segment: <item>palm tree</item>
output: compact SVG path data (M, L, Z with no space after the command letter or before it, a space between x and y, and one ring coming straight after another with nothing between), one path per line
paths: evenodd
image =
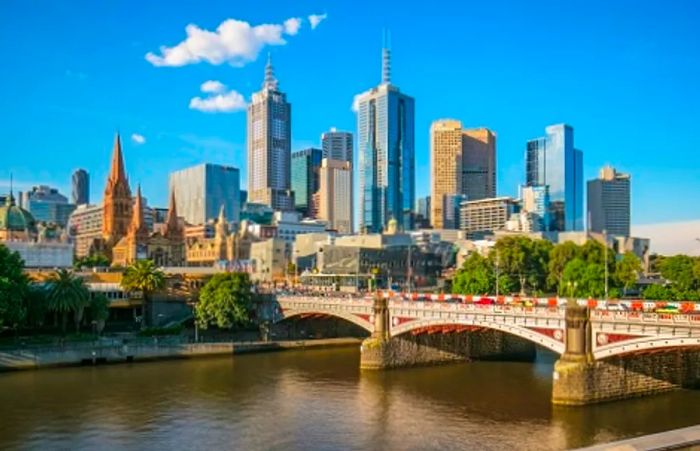
M138 260L126 268L122 277L121 286L128 291L142 291L143 297L141 312L142 316L142 328L146 328L147 312L147 307L151 293L164 287L165 283L165 276L163 272L157 268L152 260Z
M84 307L89 303L89 293L82 278L75 276L73 272L65 269L60 269L51 275L48 280L49 289L48 293L49 309L62 315L62 330L65 334L68 313L73 311L76 322L76 331L79 331L79 323L82 318L82 314Z

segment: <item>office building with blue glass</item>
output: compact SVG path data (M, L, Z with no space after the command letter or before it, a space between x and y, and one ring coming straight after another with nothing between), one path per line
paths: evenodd
M583 202L583 152L574 147L574 128L563 123L546 127L546 136L528 141L526 151L526 186L532 187L541 186L547 186L549 197L549 223L546 230L557 231L584 231Z
M178 214L182 216L188 224L197 225L216 219L222 206L224 207L226 219L230 222L238 223L240 216L240 174L237 168L228 166L206 163L170 173L169 190L174 193Z
M294 193L295 209L307 217L313 216L313 195L319 190L319 174L323 152L320 148L308 148L291 153L291 188Z
M383 48L382 84L357 96L357 134L359 161L360 231L366 233L382 232L393 217L401 229L410 230L414 225L415 183L414 112L414 99L400 91L390 80L390 50Z

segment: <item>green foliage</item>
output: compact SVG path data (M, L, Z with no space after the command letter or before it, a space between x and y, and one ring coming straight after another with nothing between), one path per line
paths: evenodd
M665 286L661 285L654 284L647 287L643 292L643 298L649 300L665 300L671 298L671 290Z
M488 294L494 291L495 279L495 272L491 261L477 253L473 252L466 258L462 267L457 273L454 278L452 286L453 293L460 294Z
M121 282L121 286L128 291L139 291L143 293L142 312L142 328L147 327L147 310L150 299L150 294L155 291L162 289L165 285L165 276L163 272L157 268L152 260L137 260L125 269Z
M96 321L105 321L109 316L109 306L110 302L108 298L102 293L95 293L92 298L89 305L91 318Z
M49 310L48 295L47 289L40 285L34 284L30 284L25 301L27 313L25 325L32 327L42 327L44 323L47 314Z
M247 273L223 273L214 275L201 290L199 302L196 308L195 316L198 324L201 328L206 328L210 325L215 325L220 328L231 328L235 326L245 325L250 322L250 314L252 306L251 283Z
M508 236L497 241L493 258L497 260L500 272L513 278L519 291L526 295L530 290L537 291L545 289L548 262L552 244L543 240L534 240L520 236Z
M0 243L0 328L7 327L17 327L25 321L26 317L26 310L25 299L27 295L29 284L29 280L23 272L24 263L17 252L12 252L5 246Z
M686 292L700 289L700 279L696 271L697 262L692 257L685 255L677 255L665 258L660 265L661 275L672 283L674 288L681 292Z
M615 279L622 287L624 293L637 283L638 277L642 270L641 260L632 252L626 252L616 264L614 274Z
M89 304L89 293L82 278L75 276L71 271L64 269L60 269L50 276L48 280L48 309L62 315L62 329L65 334L67 317L69 313L73 313L76 325L76 332L79 332L79 326L84 308Z
M565 267L571 261L579 256L579 246L572 242L564 242L553 247L551 251L548 266L548 275L547 280L549 287L557 289L558 294L562 295L561 289L562 285L562 278Z
M76 258L73 265L76 270L83 268L106 267L110 265L110 261L105 255L101 254L94 254L94 255Z

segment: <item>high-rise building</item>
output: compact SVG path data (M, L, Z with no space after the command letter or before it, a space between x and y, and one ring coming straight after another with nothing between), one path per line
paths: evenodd
M89 175L87 171L83 169L78 169L73 172L71 179L72 185L72 203L76 205L89 204Z
M333 127L328 132L324 132L321 136L323 154L323 158L334 160L347 161L353 164L353 136L351 132L338 131L337 129Z
M103 240L103 223L104 217L102 205L98 205L80 204L72 213L69 220L69 230L75 244L75 253L76 257L85 257L101 249L95 249L95 244Z
M291 129L291 104L287 102L285 93L280 91L274 73L270 58L268 58L262 90L253 94L247 113L248 198L249 202L265 204L279 210L292 210L294 206L293 194L290 189Z
M463 140L462 161L463 167L462 194L466 195L470 201L496 197L496 135L488 128L464 129Z
M469 240L482 239L486 236L491 234L495 231L505 229L507 222L513 214L519 212L519 205L517 201L509 197L497 197L499 198L485 199L474 201L466 201L461 204L460 217L460 222L461 230L465 231Z
M583 153L574 147L574 131L571 126L564 124L546 126L546 136L541 138L528 141L526 151L526 186L548 186L550 201L550 222L548 230L559 231L583 231Z
M48 223L55 223L61 227L65 227L71 214L76 206L69 203L67 198L59 193L58 189L43 185L31 187L32 189L21 194L20 205L31 213L35 220Z
M203 224L216 218L223 205L228 221L238 223L240 212L240 177L239 170L234 167L206 163L170 173L169 190L175 194L177 210L187 223L194 225Z
M352 167L350 162L323 158L320 170L319 199L318 218L327 221L329 228L344 234L351 234L353 230L352 177Z
M111 166L104 193L103 209L102 233L107 253L111 256L110 252L112 247L123 237L127 234L132 217L132 205L133 201L126 172L124 166L120 137L117 132L114 144Z
M548 185L541 185L537 186L525 186L521 187L521 193L522 207L523 211L532 214L532 220L537 224L533 227L539 231L547 231L550 223L550 208L549 189Z
M458 222L453 212L454 202L464 196L469 200L477 200L495 197L496 189L495 150L495 134L486 128L470 129L463 129L460 120L444 119L433 122L431 126L431 224L435 229L454 228ZM447 215L451 216L449 220L445 219ZM448 209L447 202L451 203Z
M417 199L416 208L416 228L429 228L430 226L431 195L428 195Z
M413 211L415 199L414 102L413 98L400 92L399 88L390 82L390 50L383 48L382 80L381 84L357 96L358 145L359 157L360 228L362 232L379 232L385 229L392 218L396 220L400 228L407 230L412 229L414 224Z
M610 166L606 166L600 170L599 178L587 181L587 196L588 230L593 232L630 237L630 188L631 178L629 174L620 173Z
M294 193L295 209L305 216L312 217L312 201L313 195L319 190L319 172L321 165L323 150L315 148L308 148L292 153L291 162L291 186Z

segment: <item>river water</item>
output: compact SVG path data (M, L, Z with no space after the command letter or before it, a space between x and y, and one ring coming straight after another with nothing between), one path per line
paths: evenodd
M58 369L0 374L0 449L151 449L330 450L527 449L538 450L577 447L700 423L700 391L680 391L658 396L581 408L555 408L550 405L552 359L543 358L536 363L480 362L372 373L359 371L359 351L354 348L282 352L206 359Z

